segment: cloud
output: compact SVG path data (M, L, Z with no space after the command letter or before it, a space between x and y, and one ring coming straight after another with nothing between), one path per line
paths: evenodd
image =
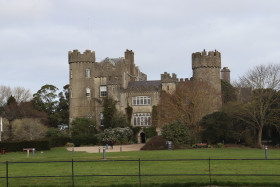
M21 1L15 0L0 0L0 17L2 21L4 20L8 22L9 21L15 21L19 19L23 20L24 19L30 21L41 19L44 16L50 11L52 7L52 3L50 1L46 0L39 0L41 1L35 0L19 0Z
M1 53L0 66L6 70L0 74L0 84L15 86L20 85L36 91L44 84L53 84L60 88L68 83L68 59L67 55L69 50L77 49L82 52L88 48L96 51L97 62L107 57L122 57L126 49L132 49L135 53L135 61L142 71L148 74L148 79L160 79L160 74L164 72L175 73L180 77L192 77L191 62L191 53L204 50L219 50L222 54L222 65L231 68L231 77L234 79L246 72L249 68L259 64L270 63L279 63L279 51L280 45L277 39L279 30L280 14L279 9L280 1L273 1L265 2L261 0L234 1L214 0L210 1L202 0L155 0L151 1L145 0L108 0L104 1L94 0L23 0L19 1L11 0L0 0L0 49ZM90 33L87 26L89 22L91 26Z

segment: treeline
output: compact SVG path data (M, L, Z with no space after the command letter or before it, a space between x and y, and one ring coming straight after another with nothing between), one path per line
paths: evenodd
M69 110L68 85L64 86L62 92L57 93L58 88L52 85L45 85L32 96L30 90L20 87L11 88L7 86L2 85L0 88L0 116L3 118L2 121L3 126L2 141L24 141L40 139L53 135L50 134L60 134L57 136L68 136L68 132L59 130L58 127L68 127L69 117Z

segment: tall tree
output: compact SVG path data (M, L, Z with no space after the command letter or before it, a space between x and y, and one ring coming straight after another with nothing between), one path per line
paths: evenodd
M56 91L57 93L58 88L53 85L47 85L49 84L42 86L40 90L37 91L37 93L33 94L33 97L32 102L37 109L47 112L49 114L51 114L55 112L55 108L58 102L57 100L57 96Z
M8 99L7 102L7 106L12 105L17 105L17 102L15 98L11 95Z
M257 146L262 149L262 132L265 125L272 124L278 126L280 121L279 116L279 108L273 108L278 101L277 92L275 91L280 89L280 65L260 65L248 71L248 73L243 76L239 78L239 83L241 87L250 87L253 91L250 100L246 103L238 103L233 106L230 110L229 114L243 121L254 128L257 132Z
M49 84L42 86L40 90L37 91L33 96L32 102L36 109L47 113L49 117L49 120L50 126L55 127L57 127L58 123L55 117L54 117L56 110L58 102L57 95L58 88L53 85L47 85Z
M161 127L165 124L169 124L177 121L189 127L191 137L192 137L193 141L197 141L198 136L200 129L199 122L203 116L212 112L213 112L213 106L218 103L217 97L220 97L216 92L207 82L201 81L192 81L188 82L180 83L173 94L166 93L162 93L159 103L158 107L159 119L159 126Z
M63 87L63 91L58 94L59 100L54 117L56 117L56 119L59 125L68 125L69 123L69 86L68 84Z

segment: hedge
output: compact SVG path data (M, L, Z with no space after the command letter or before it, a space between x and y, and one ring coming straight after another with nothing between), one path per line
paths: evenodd
M96 136L88 135L80 135L78 136L74 136L72 139L75 147L80 147L82 145L96 145L98 142L98 140Z
M0 145L0 149L2 150L4 148L6 152L12 152L23 151L23 148L34 148L38 151L43 150L50 150L49 140L35 140L33 141L21 141L5 142L1 142Z
M49 138L49 141L50 147L62 147L66 145L66 143L71 142L72 142L72 139L68 137L56 137L54 138Z

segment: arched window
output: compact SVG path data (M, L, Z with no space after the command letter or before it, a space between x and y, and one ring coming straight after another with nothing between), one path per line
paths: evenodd
M90 70L91 69L87 68L85 74L86 72L86 78L90 78L91 74L90 76Z
M90 88L86 88L86 97L90 97L91 96L91 92Z

